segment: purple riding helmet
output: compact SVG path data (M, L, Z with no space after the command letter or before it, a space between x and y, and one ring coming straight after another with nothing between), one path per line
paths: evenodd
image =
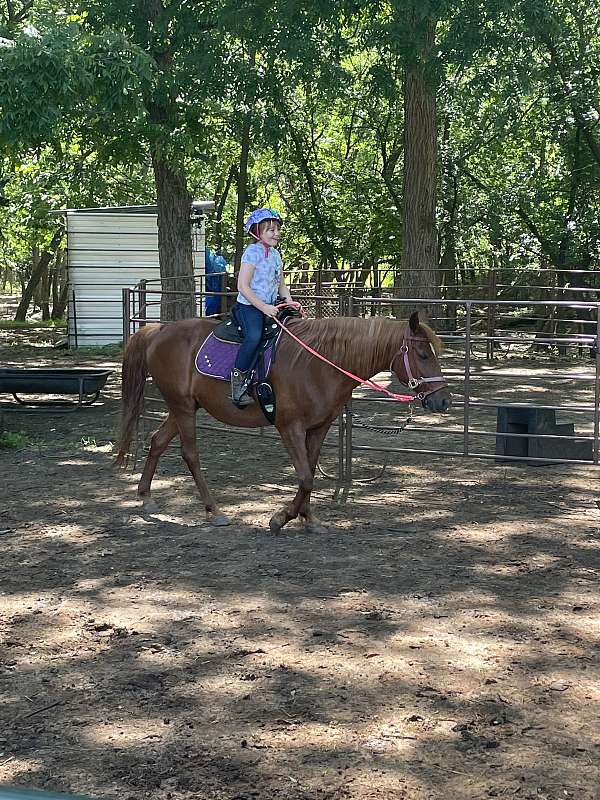
M275 210L268 208L259 208L251 212L245 223L244 228L247 233L253 235L251 229L253 225L261 223L268 220L274 220L283 225L283 221L281 215Z

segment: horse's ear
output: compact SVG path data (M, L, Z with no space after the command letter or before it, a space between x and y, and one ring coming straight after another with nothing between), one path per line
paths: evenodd
M411 315L409 319L409 326L411 331L415 336L419 331L420 322L419 317L419 311L414 311Z

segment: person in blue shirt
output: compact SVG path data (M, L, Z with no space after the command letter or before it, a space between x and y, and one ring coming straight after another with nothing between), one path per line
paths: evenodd
M205 288L207 292L221 292L226 285L224 278L227 271L227 265L224 257L216 254L213 250L207 248L205 251ZM210 295L205 297L205 315L209 315L220 314L222 298L216 295Z
M233 311L244 337L231 373L232 402L240 408L253 402L252 398L247 394L258 349L261 341L265 318L276 316L278 310L275 304L276 300L300 307L293 300L283 278L282 259L277 247L280 238L283 221L278 212L268 208L258 208L251 213L244 226L245 231L256 240L246 247L242 255L238 281L238 296Z

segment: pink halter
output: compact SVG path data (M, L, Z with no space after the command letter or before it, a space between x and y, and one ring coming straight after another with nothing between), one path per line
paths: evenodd
M393 372L393 365L398 356L402 354L404 368L407 376L407 386L414 391L418 387L430 383L439 383L440 385L426 391L422 391L416 396L422 400L429 395L434 393L447 385L447 382L442 375L429 377L414 377L409 356L410 348L410 343L416 341L424 341L430 346L429 339L422 337L417 337L409 334L404 337L403 342L398 352L394 355L390 364L390 372Z

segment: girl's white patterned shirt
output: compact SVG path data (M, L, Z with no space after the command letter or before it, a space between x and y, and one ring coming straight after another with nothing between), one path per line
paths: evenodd
M279 288L282 270L282 259L278 250L273 247L268 247L268 255L265 257L265 247L260 243L256 242L249 245L242 254L241 263L249 263L255 266L254 272L249 286L255 294L265 303L272 304L277 297ZM247 305L252 305L239 291L236 302Z

